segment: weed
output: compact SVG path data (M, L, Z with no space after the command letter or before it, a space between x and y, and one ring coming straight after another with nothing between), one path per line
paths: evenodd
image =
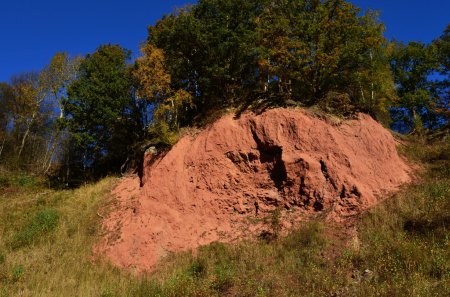
M105 289L101 292L100 297L113 297L117 295L113 292L113 290L112 289Z
M16 265L12 270L10 274L10 281L14 283L19 281L25 272L25 268L21 265Z
M149 280L144 278L144 279L140 280L138 284L133 288L130 291L130 296L138 297L157 296L165 296L162 290L160 285L154 281Z
M281 214L281 209L278 208L272 211L271 211L270 215L264 218L263 219L264 224L267 226L267 230L264 230L259 236L259 238L268 243L276 240L279 238L282 227L281 218L282 212Z
M325 247L326 242L323 236L323 227L320 223L316 222L312 222L310 223L304 224L304 226L295 232L288 235L283 242L284 247L289 250L296 250L308 248L312 248L316 247L323 248Z
M35 179L34 177L27 175L20 175L17 180L17 184L22 187L31 187L36 185L37 183L36 177Z
M0 176L0 188L6 188L10 186L11 185L11 181L9 177L5 176Z
M14 235L10 245L13 249L17 249L35 243L38 239L54 230L57 226L59 217L59 215L57 211L53 209L45 209L36 213L34 217Z
M195 278L201 278L205 277L207 271L206 262L202 259L195 258L188 268L187 273L191 276Z
M220 293L223 293L230 289L233 285L234 283L233 277L234 279L234 273L233 268L229 265L222 265L216 267L214 273L214 280L211 287L216 291Z

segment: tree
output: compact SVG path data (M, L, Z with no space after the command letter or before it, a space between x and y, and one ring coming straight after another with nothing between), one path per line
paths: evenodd
M39 119L42 106L45 100L45 95L39 80L39 73L24 73L24 74L16 76L12 78L12 86L14 94L13 112L14 116L14 127L17 132L17 136L21 138L17 154L17 159L20 159L27 140L33 126Z
M166 69L171 78L172 89L183 89L191 94L197 111L206 114L212 111L230 106L250 105L256 101L265 100L282 106L290 99L304 105L330 105L327 98L345 98L352 110L362 110L376 115L385 108L387 101L394 99L394 87L386 53L387 43L383 36L384 27L378 20L377 14L372 12L361 14L359 9L347 1L339 0L283 0L279 1L263 0L240 1L236 0L200 0L196 5L165 17L149 29L148 44L164 51ZM339 101L334 107L337 112L339 108ZM329 96L334 93L340 96Z
M12 119L12 107L14 96L14 92L12 88L9 84L1 82L0 85L0 134L1 132L0 160L3 155L5 145L9 137L8 128L9 123Z
M49 140L42 164L42 168L45 174L49 171L56 157L57 148L60 147L63 141L63 131L61 128L61 122L64 117L64 108L63 101L67 94L67 88L76 77L81 60L81 57L70 58L66 52L59 53L56 53L52 58L48 66L46 66L40 74L40 80L47 98L59 111L59 115L54 121L55 128ZM60 149L59 151L60 155L64 152Z
M148 42L163 50L167 63L167 69L172 79L172 89L184 89L192 95L196 113L207 113L212 110L242 103L252 94L257 82L257 70L258 52L256 27L257 17L266 1L256 0L243 1L229 0L202 0L190 8L181 10L176 14L167 16L161 20L154 26L149 27L149 35Z
M1 138L0 155L4 164L10 167L17 167L37 173L39 172L38 165L43 160L44 152L48 146L48 140L52 130L52 117L53 111L46 98L45 93L39 73L34 72L30 73L24 73L11 77L11 84L5 83L0 84L0 98L1 104L0 111L1 129Z
M87 55L81 63L77 77L70 85L68 91L68 98L63 101L63 106L65 114L65 124L70 134L71 140L73 157L71 161L72 166L82 169L84 173L90 171L96 174L104 174L110 171L118 170L125 160L131 146L141 135L142 130L140 117L133 93L129 62L131 52L116 45L103 45L98 48L95 53Z
M162 142L166 144L172 144L177 136L170 132L179 130L179 115L184 107L192 107L192 97L188 92L182 89L175 91L172 88L171 78L166 69L166 63L163 50L157 48L150 44L146 44L142 49L143 56L137 59L133 73L134 77L138 83L137 94L153 106L153 121L149 131L156 136L155 141Z
M71 58L66 52L61 52L55 54L52 58L49 65L45 67L40 76L44 88L50 98L56 105L60 111L59 116L61 120L64 116L64 107L63 102L67 92L67 88L76 77L82 58L78 57Z
M442 79L435 82L435 87L438 99L437 99L435 104L436 112L443 117L448 123L450 120L450 24L449 24L442 35L437 39L433 43L436 49L437 59L439 66L439 73Z
M394 116L401 121L404 126L409 127L413 130L422 129L423 123L428 127L433 127L436 123L436 119L433 105L436 99L432 81L430 79L430 75L436 71L438 66L434 47L417 42L411 42L407 45L400 43L396 43L391 58L391 68L393 72L399 98L398 109L394 110Z
M334 100L340 97L357 109L377 115L377 110L384 109L383 103L394 98L392 78L389 74L388 61L385 56L386 44L383 34L384 27L378 20L378 15L372 11L360 16L360 10L346 1L335 0L331 1L272 1L265 9L258 24L263 52L260 63L260 72L268 76L267 80L277 87L271 91L278 97L284 97L298 101L306 105L328 105L328 99ZM344 107L342 102L335 102L335 112Z

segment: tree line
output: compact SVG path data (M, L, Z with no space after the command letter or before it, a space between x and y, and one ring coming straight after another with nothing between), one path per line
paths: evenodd
M62 184L74 184L126 169L149 144L168 146L174 143L181 128L201 124L218 111L229 108L243 110L266 106L316 106L328 112L344 116L364 111L384 123L393 122L397 129L409 132L436 128L446 123L450 117L450 24L433 43L411 42L407 44L387 40L383 35L384 27L373 10L362 13L359 8L344 0L199 0L198 4L183 8L164 17L148 29L148 38L141 48L141 56L132 62L130 51L118 45L101 45L95 52L82 57L71 57L66 53L57 53L42 71L13 76L9 82L0 83L0 161L4 165L54 177Z

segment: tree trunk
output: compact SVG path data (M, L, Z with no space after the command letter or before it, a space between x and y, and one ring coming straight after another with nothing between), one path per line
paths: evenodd
M64 117L64 108L63 103L61 99L58 99L58 93L56 92L54 92L54 95L60 109L60 112L59 119L63 119Z
M175 108L174 100L171 98L170 100L172 108L174 111L174 118L175 124L177 128L178 129L179 129L178 122L178 113L176 109Z
M360 82L360 89L363 102L363 104L366 104L366 100L363 88Z
M44 159L44 174L47 174L53 162L53 158L55 153L58 141L59 135L58 131L57 133L54 137L54 140L52 144L48 158Z
M47 162L48 155L52 149L53 147L53 135L52 135L47 146L43 159L42 165L42 169L45 169Z
M44 175L48 173L50 169L53 162L53 157L52 159L53 154L52 154L50 159L49 160L47 167L44 172Z
M3 140L2 145L0 149L0 157L1 157L4 147L4 145L6 141L6 135L5 135Z
M26 140L30 132L31 126L33 122L36 115L36 113L35 112L32 116L31 120L27 123L27 128L25 133L22 139L20 148L18 154L18 158L19 160L23 151L23 149L25 145Z
M372 78L371 87L371 98L370 107L372 108L375 104L375 98L374 83ZM372 72L374 67L373 58L373 53L371 48L370 50L370 57L372 70Z

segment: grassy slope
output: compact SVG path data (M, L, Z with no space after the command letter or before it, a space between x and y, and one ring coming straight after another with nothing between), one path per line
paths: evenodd
M105 198L115 182L112 178L72 191L51 191L28 176L0 177L0 296L232 296L450 296L450 198L450 145L448 141L426 145L416 141L403 150L410 158L423 164L425 169L419 181L358 219L357 226L359 233L350 247L337 250L327 227L319 222L307 223L287 237L270 241L245 242L232 246L217 243L201 248L195 257L188 253L169 256L156 272L146 278L135 278L110 266L105 262L91 262L92 246L100 234L98 210L106 203ZM272 222L276 226L276 216Z

